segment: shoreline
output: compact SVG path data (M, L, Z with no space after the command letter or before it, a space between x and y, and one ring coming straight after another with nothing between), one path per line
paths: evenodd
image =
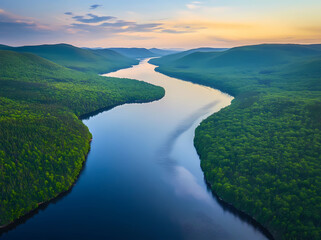
M35 215L39 213L40 210L45 210L50 204L55 203L69 194L78 181L81 174L85 169L88 156L91 150L91 143L93 138L90 138L88 142L89 142L89 149L82 164L82 166L76 178L76 179L67 190L61 192L56 196L46 201L38 203L38 206L30 211L25 213L25 214L9 223L5 225L1 225L0 228L0 237L5 233L14 229L21 224L25 223L26 221Z
M158 101L164 97L165 96L165 92L164 95L160 98L155 99L150 101L145 101L137 100L129 102L119 103L121 104L115 104L108 107L106 107L100 108L94 111L84 114L81 115L77 118L82 121L84 120L87 120L91 117L95 116L103 112L111 110L116 107L118 107L127 104L138 104L151 103L157 101Z
M242 219L243 220L251 224L252 225L261 232L270 240L274 240L276 239L269 229L256 220L255 217L254 217L239 209L234 206L233 204L226 201L219 196L216 192L212 190L212 185L209 183L204 174L204 180L208 188L211 192L213 196L217 201L223 208L223 209L228 211L236 215ZM202 168L203 174L204 172Z
M223 208L224 210L226 209L234 214L236 212L240 218L241 217L244 220L249 222L260 230L268 239L273 240L278 239L274 236L277 234L272 234L272 231L261 223L256 220L255 217L237 208L232 204L226 201L214 191L213 192L212 187L210 183L206 179L204 170L201 168L204 175L204 180L208 188L211 192L213 196ZM186 81L193 83L195 83L195 82L191 80L185 79L178 75L175 75L175 73L168 73L165 71L161 71L159 66L152 63L149 63L156 66L155 71L170 77L173 77L181 80ZM226 106L227 107L231 106L232 103L235 98L231 93L222 91L218 88L216 88L199 83L197 83L197 84L215 89L234 97L230 105ZM193 144L201 162L202 161L193 140ZM200 124L207 119L207 118L203 120ZM213 115L214 113L209 116L209 117ZM195 140L195 135L194 138Z
M91 137L88 142L89 144L89 149L82 163L82 166L75 180L68 189L59 193L54 197L46 201L38 203L37 207L27 212L20 217L5 225L0 225L0 238L4 234L14 229L20 225L25 223L29 219L39 213L39 211L47 208L50 204L55 203L69 194L78 181L81 174L85 169L88 156L91 150L91 143L94 137ZM121 106L127 104L140 104L149 103L153 102L158 101L164 97L166 93L164 90L164 94L159 98L155 98L154 100L147 101L149 100L137 100L116 104L112 105L108 107L104 107L88 113L78 116L78 119L86 126L82 121L90 118L97 115L100 113L111 110L116 107Z

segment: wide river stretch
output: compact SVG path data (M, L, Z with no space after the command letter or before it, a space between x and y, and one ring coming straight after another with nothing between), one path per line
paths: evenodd
M86 239L90 240L103 239L158 240L185 239L198 240L207 239L228 240L233 239L238 240L267 239L261 231L238 214L218 202L206 185L200 165L200 160L193 145L194 132L199 123L208 116L230 104L232 97L214 89L168 77L155 71L155 66L148 63L148 60L143 60L139 65L108 74L106 76L137 79L161 86L167 91L165 97L158 101L141 104L126 104L102 113L83 121L88 127L93 136L90 153L78 181L69 193L55 201L6 233L2 234L1 239Z

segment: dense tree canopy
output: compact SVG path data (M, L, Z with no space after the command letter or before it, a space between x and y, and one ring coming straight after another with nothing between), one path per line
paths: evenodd
M251 215L270 230L277 239L320 239L321 235L320 217L321 213L321 75L321 45L260 45L236 48L221 52L197 52L177 58L175 55L151 60L159 66L158 71L175 77L217 88L235 96L230 106L211 116L200 124L196 131L194 142L201 159L201 165L207 180L218 195L238 208Z
M32 46L12 47L4 45L0 45L0 49L13 51L21 53L32 53L63 66L76 70L84 72L103 73L118 70L118 69L130 67L131 65L138 64L139 61L135 59L129 58L114 51L107 49L88 49L78 48L74 46L66 44L54 44L50 45L38 45Z
M41 203L49 200L70 188L76 179L81 169L86 156L89 150L91 135L87 128L78 117L104 108L109 108L121 104L131 102L145 102L160 99L164 94L164 89L143 82L132 80L101 77L95 74L88 74L71 70L32 54L0 50L0 225L5 225L9 223L35 208Z

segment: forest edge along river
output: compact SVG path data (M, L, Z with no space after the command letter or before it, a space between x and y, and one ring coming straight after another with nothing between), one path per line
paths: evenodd
M78 180L71 190L22 219L10 230L0 236L4 239L198 239L266 239L270 237L261 226L249 217L216 198L206 184L200 165L200 160L193 145L194 131L202 120L230 104L232 97L217 90L166 76L155 71L155 66L148 63L147 58L138 65L105 75L108 76L137 79L163 87L166 92L164 98L154 102L139 104L125 104L100 113L83 120L93 135L90 152Z

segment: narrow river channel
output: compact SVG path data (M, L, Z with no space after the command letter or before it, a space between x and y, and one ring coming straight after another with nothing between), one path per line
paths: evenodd
M103 239L163 240L180 239L200 240L205 239L230 240L254 240L267 239L265 235L252 224L218 202L206 185L198 156L193 145L194 131L202 119L230 104L232 97L214 89L171 78L154 71L155 66L148 63L148 60L143 60L139 65L105 75L142 80L165 88L166 94L163 99L151 103L123 105L99 114L84 121L93 135L93 139L87 161L78 181L70 192L14 228L0 237L4 239L86 239L90 240Z

